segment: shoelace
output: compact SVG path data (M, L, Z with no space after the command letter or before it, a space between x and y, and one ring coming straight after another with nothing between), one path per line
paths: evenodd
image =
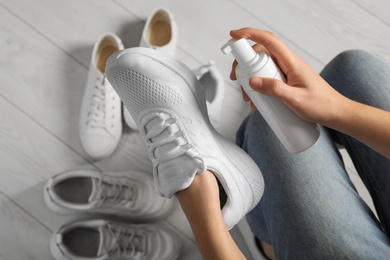
M124 227L119 227L115 226L115 227L108 225L108 230L111 234L114 240L112 249L107 250L109 255L121 257L138 256L145 257L148 253L147 248L148 238L146 233L137 232Z
M98 76L98 78L96 78L96 85L95 85L92 97L88 114L87 124L92 127L95 128L104 128L106 127L105 120L105 115L106 111L105 106L105 87L104 83L105 79L101 80Z
M103 202L109 200L111 204L112 203L118 203L123 201L127 202L125 203L131 202L130 206L132 207L135 205L137 197L138 197L138 191L136 183L126 184L111 182L106 181L108 180L103 180L103 178L100 178L99 183L100 190L99 191L99 196L100 198Z
M192 147L186 140L175 119L168 117L164 119L162 116L164 114L155 112L149 115L149 117L140 129L144 132L147 142L147 146L148 150L152 157L152 162L155 168L162 163L173 159L185 154L199 162L199 173L203 173L207 170L207 166L205 161L197 155ZM174 143L176 147L166 152L162 155L156 156L155 149L169 143ZM144 126L156 118L160 119L160 123L156 125L146 133ZM163 130L168 130L169 135L165 137L159 141L153 141L153 138L157 137L165 131Z

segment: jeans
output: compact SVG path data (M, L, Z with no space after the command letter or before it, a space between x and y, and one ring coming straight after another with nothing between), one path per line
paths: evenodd
M252 158L262 171L265 183L265 192L260 202L247 216L247 220L255 236L273 245L277 259L390 259L390 160L379 154L353 138L333 130L321 127L321 136L314 146L303 152L296 154L287 152L257 110L252 112L244 121L237 133L237 142ZM378 57L363 51L354 50L341 53L324 68L321 75L329 84L342 94L359 102L390 111L390 64ZM350 155L361 178L373 199L380 221L375 216L357 192L346 171L336 143L343 145Z

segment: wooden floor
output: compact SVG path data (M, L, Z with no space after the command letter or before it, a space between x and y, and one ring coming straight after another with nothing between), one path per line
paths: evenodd
M43 200L43 186L46 180L57 173L79 169L94 169L104 171L138 170L151 173L151 165L138 133L125 128L119 147L111 157L96 162L91 160L82 149L78 135L78 117L93 45L100 34L111 31L121 37L126 47L134 47L138 45L145 21L151 11L159 7L166 7L175 15L179 30L179 43L176 56L193 69L212 59L226 78L226 92L221 131L227 138L233 140L235 131L248 111L247 105L242 102L238 86L228 80L232 59L223 55L219 49L229 38L229 30L246 26L256 27L273 31L319 72L326 63L341 51L358 48L374 52L390 59L390 17L388 13L390 2L386 0L300 0L274 0L270 1L236 0L200 0L194 1L164 0L66 0L0 0L0 211L0 259L9 260L52 259L49 249L50 235L62 225L78 219L93 219L94 215L77 215L63 216L53 213L45 207ZM200 259L190 228L178 204L174 211L165 219L157 223L175 232L183 242L180 259ZM237 242L249 259L257 259L245 221L232 231ZM353 167L348 163L348 167L353 173Z

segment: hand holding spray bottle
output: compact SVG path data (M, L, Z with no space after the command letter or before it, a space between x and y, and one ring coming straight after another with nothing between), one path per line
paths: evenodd
M230 39L221 49L224 54L232 53L238 63L236 70L236 76L238 81L244 90L273 131L285 147L290 152L297 153L305 150L312 146L317 140L320 134L318 126L314 123L309 122L302 119L293 112L280 100L275 97L264 95L256 91L249 86L249 81L252 76L274 78L286 82L284 75L267 54L263 52L256 53L251 46L247 39Z

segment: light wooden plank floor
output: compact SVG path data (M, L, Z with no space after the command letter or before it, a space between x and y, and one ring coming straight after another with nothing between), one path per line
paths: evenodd
M89 159L81 147L78 135L78 116L93 45L101 33L111 31L121 37L126 47L137 47L148 13L159 7L166 7L174 13L179 29L179 39L177 57L193 69L213 59L218 68L226 78L225 106L222 115L221 133L233 141L235 132L250 108L242 100L237 84L228 80L232 59L223 55L219 49L229 38L228 32L232 29L248 26L274 31L297 53L319 72L323 66L339 52L349 49L361 48L381 55L390 60L390 19L386 12L390 7L390 1L351 0L341 1L331 0L280 0L266 1L236 0L190 1L168 0L164 1L122 0L35 0L0 0L0 75L2 82L0 91L0 259L51 259L48 242L51 233L64 224L75 220L96 217L92 215L79 215L62 216L51 212L45 207L42 196L44 181L58 173L78 169L95 169L105 171L136 170L151 174L151 164L138 133L125 128L118 148L112 156L97 162ZM189 225L177 204L172 213L165 219L156 223L174 231L183 241L181 259L200 259ZM260 259L252 243L246 222L242 222L232 232L237 242L249 259ZM369 202L366 192L362 187L352 165L349 161L347 167L362 193Z

